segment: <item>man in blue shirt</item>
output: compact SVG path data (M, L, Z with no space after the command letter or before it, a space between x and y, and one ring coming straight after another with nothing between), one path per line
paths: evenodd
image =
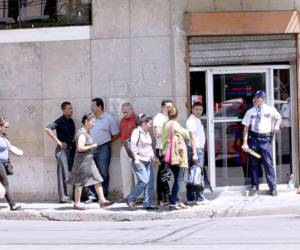
M119 127L117 122L112 116L112 115L104 111L104 101L100 98L94 98L92 101L91 111L96 115L96 121L94 126L91 130L91 135L95 143L98 145L95 151L94 155L94 159L97 167L103 179L104 180L102 184L105 197L107 197L109 189L109 168L111 157L111 143L116 140L119 136Z

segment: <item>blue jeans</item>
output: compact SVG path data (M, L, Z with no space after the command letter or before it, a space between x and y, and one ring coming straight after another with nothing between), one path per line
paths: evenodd
M186 196L187 194L187 201L203 201L205 198L203 191L199 192L191 192L187 191ZM204 149L198 148L197 147L197 152L198 162L201 167L204 168ZM189 154L189 158L190 165L191 167L193 163L192 160L192 155L193 153L190 147Z
M180 167L177 165L169 165L174 177L174 181L170 198L170 204L173 205L181 201L180 192L181 194L181 188L184 178L184 169Z
M134 172L137 177L138 181L136 185L133 188L127 198L129 202L135 202L138 196L142 194L144 190L144 200L143 207L150 207L152 204L152 200L154 188L154 180L153 167L150 161L149 162L145 161L141 161L141 162L140 166L136 166L133 160L132 161L131 165L132 167Z
M103 183L102 183L104 195L106 196L108 195L109 187L109 168L111 157L111 144L110 142L102 145L99 145L96 149L94 153L94 160L98 170L103 179Z

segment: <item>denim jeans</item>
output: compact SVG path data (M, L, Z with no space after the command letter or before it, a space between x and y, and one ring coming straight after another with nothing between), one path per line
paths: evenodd
M203 191L199 192L191 192L187 191L186 196L187 194L187 201L203 201L205 198ZM198 148L197 147L197 152L198 162L201 167L204 168L204 149ZM190 147L189 152L189 159L190 165L191 167L193 163L192 160L192 150Z
M174 177L174 181L171 193L170 200L170 204L173 205L181 201L180 192L181 194L181 188L184 178L184 169L180 167L177 165L169 165Z
M145 161L141 161L141 162L140 166L136 166L133 160L131 165L135 174L137 177L138 181L136 185L133 188L127 198L129 202L135 202L135 201L139 195L140 195L144 192L144 200L143 207L149 207L152 205L152 201L154 188L154 180L153 167L150 161L149 162Z
M104 195L106 196L108 195L109 187L109 168L111 157L111 144L110 142L102 145L99 145L96 149L94 153L94 160L99 172L103 179L103 183L102 183Z

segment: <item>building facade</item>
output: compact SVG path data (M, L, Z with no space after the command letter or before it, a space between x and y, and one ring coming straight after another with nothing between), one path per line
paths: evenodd
M69 101L73 104L75 124L80 127L81 114L90 110L91 98L102 97L105 101L105 109L117 119L121 118L121 103L130 101L137 112L158 113L162 98L174 99L180 111L180 120L183 124L189 113L191 103L195 100L202 101L205 108L203 120L207 130L207 158L206 163L213 186L222 189L245 188L249 181L247 157L240 150L241 130L240 121L255 90L264 89L268 94L267 102L273 104L280 110L283 104L290 105L289 123L274 140L274 156L279 184L285 185L292 173L298 183L298 148L299 135L298 116L299 35L300 29L297 10L300 6L300 0L93 0L91 6L91 25L39 28L31 23L23 27L21 22L12 27L0 31L0 114L8 117L11 122L10 139L26 153L22 158L13 158L16 173L11 179L11 184L17 200L57 200L56 165L54 154L55 145L44 133L43 127L60 115L60 102ZM121 191L121 185L119 156L120 142L114 142L110 171L112 192L118 196ZM281 98L282 92L288 92L289 100Z

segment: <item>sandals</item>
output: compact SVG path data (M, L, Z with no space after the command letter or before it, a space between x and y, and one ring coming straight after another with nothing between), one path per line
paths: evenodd
M178 203L180 204L177 204L173 205L175 204L171 204L169 205L169 209L170 211L175 210L179 210L186 209L190 208L183 203Z
M100 203L100 208L104 208L112 205L114 203L110 201L106 201L102 203L100 201L99 205Z
M179 205L175 204L174 206L174 204L170 204L169 206L169 210L171 211L176 210L181 210L182 209Z
M188 209L189 207L183 203L179 203L178 206L182 209Z
M75 210L86 210L86 207L82 205L78 205L74 204L73 207Z

